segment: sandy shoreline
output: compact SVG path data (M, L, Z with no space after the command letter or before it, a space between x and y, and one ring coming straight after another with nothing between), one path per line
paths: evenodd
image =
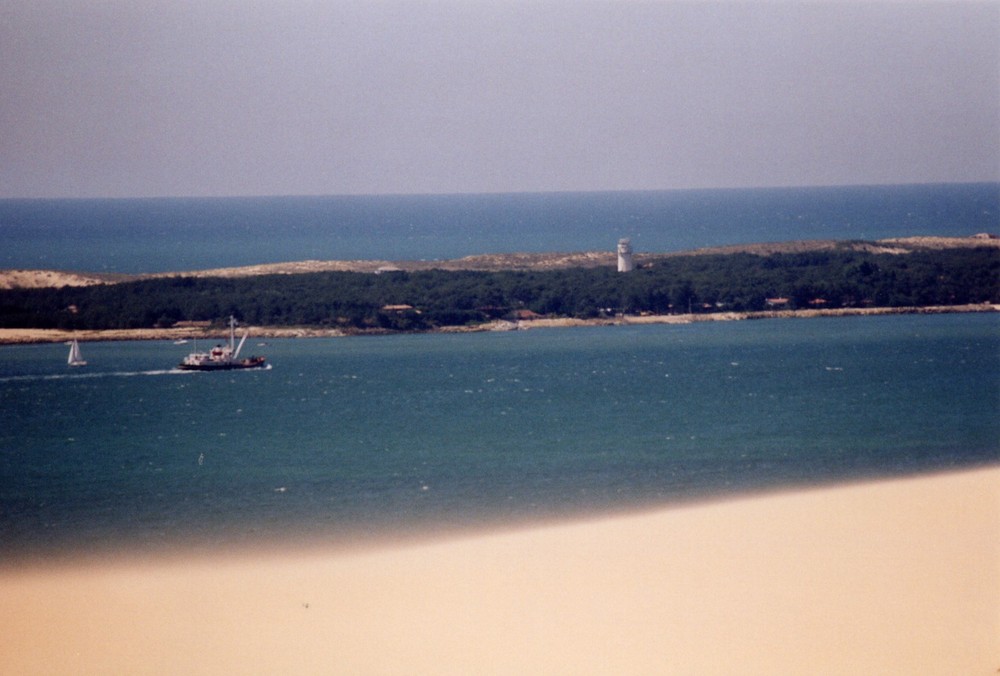
M830 317L993 312L1000 311L1000 306L989 304L973 305L885 308L859 308L792 310L736 313L728 312L697 314L625 316L598 319L546 318L516 321L496 321L474 326L444 327L437 331L445 333L498 331L581 326L601 326L647 324L687 324L695 322ZM91 341L168 340L221 339L228 337L227 329L177 328L153 329L91 330L69 331L54 329L0 329L0 345L68 342L74 338L82 342ZM310 327L270 327L246 326L254 337L271 338L343 337L349 334L341 330Z
M980 470L732 500L587 521L368 550L266 551L172 559L127 559L0 571L0 672L24 674L187 673L572 674L649 673L718 674L994 674L1000 665L1000 467Z

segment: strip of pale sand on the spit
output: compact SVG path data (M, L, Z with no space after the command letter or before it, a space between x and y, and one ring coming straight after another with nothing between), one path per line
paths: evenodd
M1000 666L1000 467L718 501L585 521L365 548L277 548L165 558L120 556L48 566L7 567L0 574L0 672L9 674L222 673L475 674L994 674Z
M992 313L1000 311L1000 306L986 303L955 306L937 306L893 308L848 308L821 310L788 310L753 312L718 312L702 314L658 315L627 315L604 318L588 319L557 317L513 321L499 320L470 325L441 327L431 331L444 332L479 332L524 329L647 324L687 324L696 322L749 320L923 314ZM0 328L0 345L68 342L75 338L81 341L123 341L146 340L215 339L228 337L228 329L218 328L181 327L169 328L75 330L31 328ZM348 329L313 327L250 326L243 328L258 338L294 338L339 337L367 332Z

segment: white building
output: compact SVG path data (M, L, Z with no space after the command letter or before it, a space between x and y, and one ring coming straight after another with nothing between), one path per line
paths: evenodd
M618 256L618 272L631 272L634 268L634 264L632 256L632 249L630 239L626 238L619 239L617 248Z

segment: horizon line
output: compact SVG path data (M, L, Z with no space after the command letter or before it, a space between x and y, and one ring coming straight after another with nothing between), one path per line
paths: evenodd
M210 195L154 194L138 195L38 196L0 196L0 202L13 201L161 200L270 199L325 198L389 198L412 197L457 197L531 195L616 194L637 193L742 191L800 190L814 190L864 188L1000 185L1000 178L993 180L965 181L926 181L904 182L844 183L797 185L727 186L707 187L594 189L482 191L429 192L409 192L277 193L249 193Z

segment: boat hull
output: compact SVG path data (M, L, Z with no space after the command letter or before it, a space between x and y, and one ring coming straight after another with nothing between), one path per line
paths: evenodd
M258 369L266 367L266 360L262 357L252 357L252 358L235 361L223 361L199 363L182 363L177 366L178 369L188 371L222 371L239 370Z

